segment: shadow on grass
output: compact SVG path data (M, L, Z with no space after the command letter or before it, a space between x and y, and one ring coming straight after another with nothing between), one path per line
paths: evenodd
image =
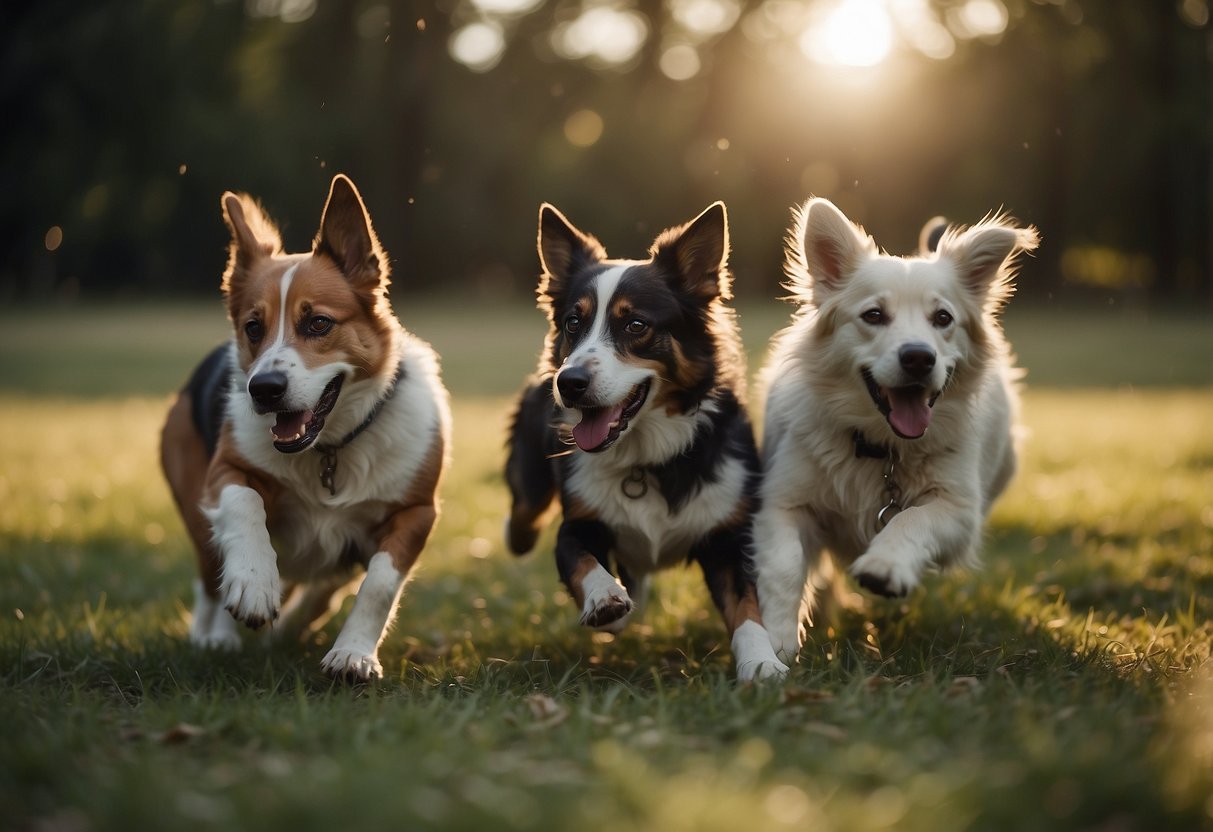
M1181 540L1151 540L1145 557L1135 550L1142 540L1098 538L1079 528L1045 538L1016 528L999 531L982 571L930 577L909 599L883 600L859 595L847 585L855 604L818 617L792 678L796 684L831 685L855 678L1029 676L1041 668L1108 671L1119 680L1143 662L1160 671L1189 669L1207 659L1213 604L1213 571L1206 560L1187 555ZM519 562L501 557L465 565L462 572L425 569L406 591L396 625L380 651L388 678L378 686L412 693L423 688L533 690L558 693L579 687L625 685L644 692L732 675L727 635L693 565L658 586L646 620L632 623L619 637L591 632L578 625L569 600L557 584L548 557L539 553ZM193 559L115 539L78 547L55 544L22 544L24 557L0 559L0 605L16 612L0 623L0 637L16 682L45 685L59 675L68 683L110 687L131 694L236 690L313 695L339 689L318 668L339 629L351 604L306 644L281 644L249 633L245 650L235 654L198 652L185 643ZM1051 552L1068 552L1080 536L1088 536L1081 556L1052 557Z

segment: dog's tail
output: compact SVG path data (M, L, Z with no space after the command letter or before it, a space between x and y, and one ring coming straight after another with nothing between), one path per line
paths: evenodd
M948 221L943 216L937 216L928 220L921 229L919 237L919 256L925 256L936 251L943 236L948 226Z
M555 416L551 376L534 378L521 394L511 427L508 441L509 451L505 471L505 477L511 492L512 504L506 527L506 540L511 552L519 556L531 550L544 526L547 513L552 504L557 489L554 455L559 452L556 433L552 425Z

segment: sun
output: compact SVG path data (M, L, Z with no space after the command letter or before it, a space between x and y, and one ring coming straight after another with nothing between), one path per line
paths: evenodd
M888 57L893 45L894 33L892 20L883 0L840 0L833 9L822 19L810 25L801 38L801 48L810 58L821 63L857 67L870 67L878 64Z

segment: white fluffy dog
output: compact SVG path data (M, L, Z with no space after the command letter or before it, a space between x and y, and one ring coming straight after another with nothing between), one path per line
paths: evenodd
M1015 472L1016 376L997 314L1011 295L1016 258L1039 244L1035 228L1018 228L1004 215L991 216L969 229L947 228L934 251L927 251L928 226L920 256L901 258L879 252L873 240L826 199L811 199L796 212L787 252L788 283L801 305L790 326L776 337L767 363L762 506L754 526L753 551L762 616L777 655L789 664L797 657L815 595L838 561L870 592L897 597L914 590L926 569L976 561L985 515ZM771 676L784 668L768 664L753 672Z

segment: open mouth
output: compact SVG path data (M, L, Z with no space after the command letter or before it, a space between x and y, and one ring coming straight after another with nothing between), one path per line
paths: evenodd
M608 407L588 407L580 408L582 419L572 430L573 440L582 451L597 452L604 450L614 443L643 406L647 398L651 384L650 379L635 386L619 404Z
M896 435L904 439L917 439L924 435L928 428L932 417L932 409L943 390L933 391L922 385L910 385L898 387L883 387L877 384L869 370L864 368L862 375L871 398Z
M339 374L332 379L324 389L316 404L311 409L276 413L276 420L271 429L275 449L283 453L296 453L311 446L325 425L325 419L335 405L339 395L344 377Z

